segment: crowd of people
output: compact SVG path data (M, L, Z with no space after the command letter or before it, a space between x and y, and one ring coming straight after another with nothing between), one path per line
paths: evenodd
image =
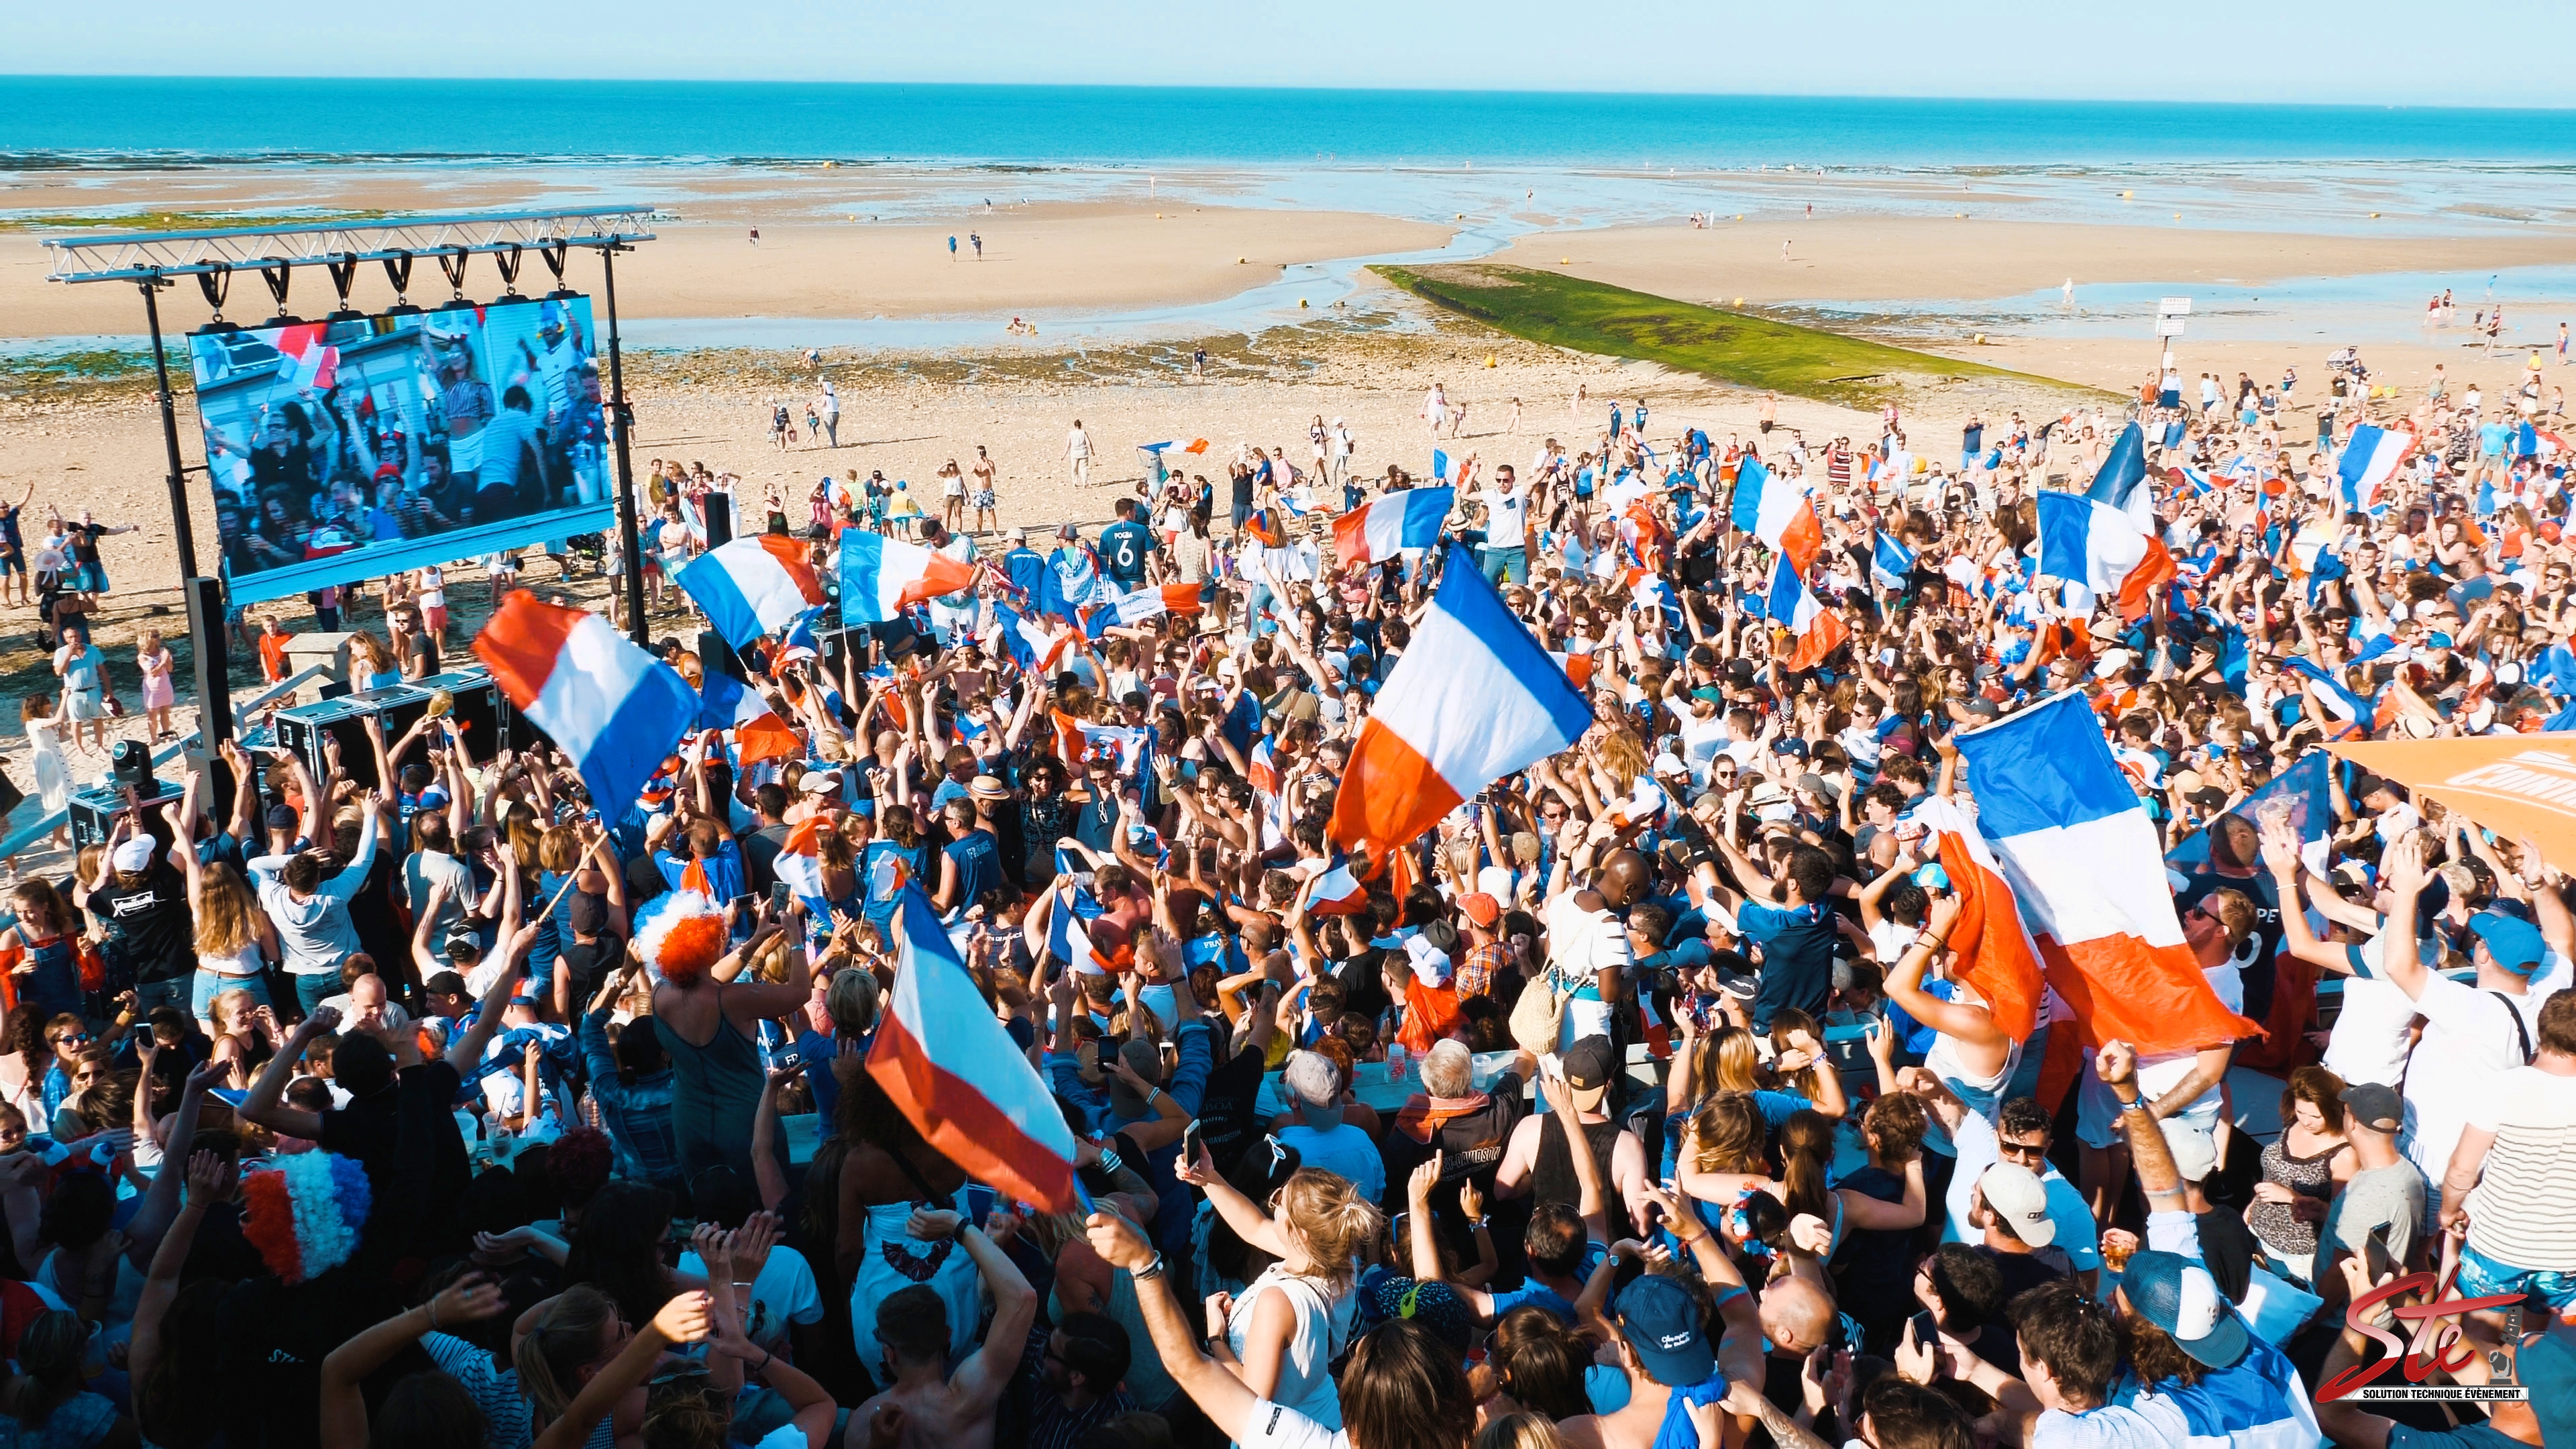
M2329 762L2304 812L2268 806L2327 742L2535 731L2576 700L2564 450L2526 445L2538 373L2498 397L2340 389L2314 439L2288 437L2292 383L2222 410L2158 376L2130 412L1968 423L1956 458L1918 448L1892 405L1875 442L1811 442L1772 418L1731 437L1611 404L1529 455L1359 476L1342 421L1316 420L1311 474L1282 449L1242 447L1221 485L1182 470L1119 498L1113 525L978 551L952 507L921 539L977 566L977 584L821 648L770 639L741 660L798 749L749 761L723 729L695 731L634 801L590 799L577 764L541 742L495 752L436 718L327 767L232 749L174 805L125 814L64 880L21 882L0 945L0 1424L24 1444L429 1449L1308 1446L2070 1446L2576 1443L2576 933L2559 866L2394 781ZM2143 1056L2054 992L2018 1038L1952 967L1966 902L1926 824L1977 799L1954 737L2073 691L2089 703L2170 856L2176 929L2243 1035ZM1472 564L1582 688L1593 717L1577 746L1485 788L1386 858L1345 857L1329 826L1355 745L1445 570ZM1075 1136L1080 1206L1015 1202L935 1148L882 1036L935 928ZM2038 495L2086 485L2134 421L2150 443L2157 530L2175 566L2139 616L2036 572ZM1754 466L1802 491L1826 534L1808 584L1848 633L1819 659L1767 611L1774 554L1731 507ZM1333 554L1328 517L1421 485L1455 489L1443 545L1355 565ZM2528 1398L2369 1403L2326 1386L2441 1332L2457 1345L2428 1384L2529 1386ZM853 529L883 532L868 490L826 482L797 520L774 495L745 521L805 543L824 580ZM655 597L673 609L705 478L655 468ZM2367 509L2338 474L2353 429L2404 426L2422 441ZM1037 655L1007 619L1054 615L1060 647ZM2422 1271L2477 1312L2396 1317L2437 1292ZM732 663L660 646L692 685Z

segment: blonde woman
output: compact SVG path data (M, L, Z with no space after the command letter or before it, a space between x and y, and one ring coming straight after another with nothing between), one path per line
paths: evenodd
M188 896L196 928L198 966L192 990L192 1014L211 1037L216 1032L214 1006L220 996L246 995L256 1007L272 1005L263 974L267 963L281 958L281 949L275 926L237 872L227 863L199 866L194 851L183 851L188 877Z
M1250 1201L1217 1172L1206 1148L1178 1175L1203 1190L1225 1223L1250 1246L1276 1257L1239 1298L1219 1292L1207 1300L1208 1323L1224 1327L1210 1345L1215 1359L1262 1399L1294 1409L1329 1430L1342 1428L1341 1409L1331 1366L1349 1345L1354 1309L1353 1283L1361 1255L1383 1229L1383 1216L1345 1177L1317 1168L1300 1168L1274 1196L1267 1209Z
M210 1060L230 1073L224 1085L231 1090L247 1090L257 1069L273 1057L283 1041L270 1009L247 990L236 988L223 991L213 1000L214 1042Z

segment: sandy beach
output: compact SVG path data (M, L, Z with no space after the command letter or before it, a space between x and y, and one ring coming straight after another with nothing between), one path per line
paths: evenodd
M1106 522L1141 442L1208 438L1203 470L1220 481L1237 445L1279 448L1303 465L1311 419L1348 418L1366 471L1430 464L1421 398L1435 380L1470 411L1449 452L1525 461L1548 434L1590 437L1608 396L1651 399L1660 436L1698 425L1719 439L1754 430L1760 395L1654 367L1527 344L1442 313L1362 274L1343 307L1252 333L1207 328L1208 378L1191 377L1188 339L1109 343L1002 337L1009 316L1054 310L1124 315L1215 302L1329 261L1440 247L1463 225L1381 215L1217 204L1211 177L1191 197L1145 194L1145 177L1116 175L1093 198L977 206L892 175L808 170L695 172L665 185L680 209L619 271L621 310L630 319L961 317L992 341L902 353L825 345L819 370L794 350L700 349L629 352L638 477L655 457L695 460L741 476L748 508L776 489L794 518L818 473L881 470L937 504L935 471L983 444L999 464L1003 527ZM2537 227L2391 236L1870 214L1540 230L1502 248L1497 260L1551 268L1687 301L1875 304L2013 297L2059 284L2221 281L2542 265L2566 256L2566 238ZM113 592L98 640L130 688L133 642L144 627L184 633L157 411L132 372L112 381L0 386L0 490L35 484L34 514L85 507L138 531L104 541ZM17 174L0 184L0 207L23 215L132 207L254 215L307 207L418 213L600 203L605 189L540 167L513 181L479 168L397 175L239 167L104 175ZM38 229L0 230L0 336L130 335L140 323L131 289L51 285ZM2032 328L1892 341L2106 390L2132 388L2156 354L2149 337L2057 336ZM2055 415L2066 395L1985 386L1917 397L1906 421L1918 451L1947 454L1967 413ZM2456 383L2505 376L2522 354L2481 357L2463 328L2365 352L2382 379L2417 395L2437 361ZM2184 340L2180 368L2275 382L2286 365L2320 387L2327 346L2293 340ZM801 411L828 377L844 399L843 447L773 449L765 429L773 399ZM27 610L0 608L0 712L48 680ZM1876 436L1874 416L1786 398L1779 419L1812 439ZM1110 464L1082 491L1066 476L1064 435L1079 417ZM209 315L196 287L164 293L165 328L181 334ZM269 310L256 278L236 278L230 316L249 322ZM460 590L460 644L486 602L479 580ZM297 310L317 313L329 295L318 273L298 280ZM352 300L373 307L392 300L384 276L369 268ZM183 395L178 412L187 461L199 462L195 411ZM446 283L426 266L414 275L415 300L435 300ZM195 499L201 558L213 557L211 511ZM496 292L489 262L477 262L468 290ZM1568 407L1578 384L1595 400L1578 419ZM585 258L567 280L595 290ZM2516 335L2540 336L2534 312Z

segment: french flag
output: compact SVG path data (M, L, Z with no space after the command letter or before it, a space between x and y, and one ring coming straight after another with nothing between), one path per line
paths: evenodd
M2176 576L2175 564L2162 542L2150 532L2142 532L2124 509L2092 497L2044 490L2037 495L2039 545L2038 572L2117 600L2121 618L2132 621L2148 615L2153 592Z
M1059 898L1050 909L1048 952L1075 973L1091 975L1122 975L1133 967L1133 951L1124 949L1116 953L1102 952L1094 943L1084 923L1102 913L1078 884L1070 898Z
M975 581L974 566L923 546L870 533L854 532L843 534L839 576L844 623L884 622L896 618L904 607L972 587Z
M926 900L916 891L907 891L896 913L902 960L884 1019L867 1057L867 1071L929 1145L1007 1199L1033 1204L1053 1213L1076 1209L1075 1139L1050 1091L987 1004Z
M774 860L774 871L778 879L788 885L792 893L806 903L810 913L820 916L828 910L828 900L822 878L819 851L821 834L829 825L828 817L819 814L795 825Z
M2082 692L2070 690L1998 723L1954 736L1969 768L1978 811L1976 822L2038 948L2046 980L2073 1010L2089 1045L2115 1039L2130 1042L2142 1056L2187 1051L2256 1034L2258 1027L2224 1008L2211 988L2181 930L2154 825L2104 740L2100 723Z
M1882 589L1902 588L1915 567L1916 554L1883 530L1876 531L1871 563L1873 581Z
M1323 873L1317 878L1309 897L1308 910L1311 915L1356 915L1368 909L1365 888L1350 867L1347 856L1337 854Z
M709 669L701 686L697 727L733 731L740 764L748 765L762 760L799 758L805 753L802 739L768 704L759 692L720 670Z
M1382 562L1399 556L1401 551L1425 549L1437 545L1445 520L1456 504L1454 487L1414 488L1385 495L1333 520L1333 542L1338 567L1346 568Z
M2337 474L2348 510L2377 513L2385 508L2386 502L2382 495L2386 485L2417 446L2416 434L2406 429L2385 429L2369 424L2356 425L2337 462Z
M1766 604L1768 617L1797 636L1797 644L1784 666L1793 673L1815 668L1850 636L1847 627L1836 612L1826 608L1816 597L1785 552L1775 559L1774 576Z
M1594 661L1591 652L1577 653L1550 651L1549 658L1566 673L1570 683L1579 690L1589 689L1594 673Z
M515 707L523 711L574 760L594 803L605 813L640 798L646 783L691 727L701 701L677 672L630 642L603 619L578 609L544 603L528 590L511 592L472 642L472 648Z
M1080 625L1082 610L1110 601L1109 586L1099 573L1094 555L1087 544L1071 549L1061 549L1051 558L1040 582L1039 612Z
M762 534L726 543L697 557L675 574L675 581L706 613L712 626L738 651L747 647L757 638L786 630L808 611L828 602L821 581L808 562L805 543L782 535Z
M2143 433L2139 423L2129 422L2111 446L2084 497L2120 511L2139 532L2152 536L2159 532L2152 491L2148 484Z
M1805 487L1776 476L1757 460L1748 457L1739 470L1730 518L1735 529L1751 534L1793 561L1801 574L1812 567L1823 546L1822 528Z
M2365 733L2372 727L2373 706L2354 692L2336 675L2309 659L2296 655L2283 658L2284 665L2312 681L2320 705L2346 727L2339 735L2357 729Z
M1463 550L1453 546L1429 608L1414 629L1414 640L1380 691L1340 781L1328 836L1345 850L1364 841L1373 855L1394 853L1493 781L1572 746L1590 726L1590 706L1484 579Z
M1997 1027L2015 1041L2026 1041L2038 1023L2044 982L2038 954L2025 929L2013 889L1971 814L1948 796L1933 796L1914 807L1910 815L1936 837L1936 853L1962 908L1948 936L1954 956L1952 975L1972 987L1986 1004Z
M296 391L326 392L336 386L336 369L339 358L338 348L323 343L328 324L308 323L278 329L273 342L284 359L280 369L281 380Z
M1094 749L1106 749L1114 756L1120 776L1133 778L1141 768L1150 744L1151 734L1143 729L1095 724L1056 710L1052 715L1057 733L1059 757L1077 767Z
M1169 584L1141 587L1118 598L1112 608L1118 624L1132 626L1163 616L1196 613L1205 606L1201 586L1194 584Z
M1023 670L1045 673L1053 670L1070 644L1072 634L1068 631L1051 631L1044 628L1034 619L996 601L992 606L993 623L988 631L988 640L997 639L1003 644L1015 665Z

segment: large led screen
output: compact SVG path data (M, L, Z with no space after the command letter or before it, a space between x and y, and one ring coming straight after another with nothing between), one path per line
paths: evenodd
M315 323L198 332L190 345L226 582L234 604L246 604L597 530L610 520L614 484L589 300L561 295Z

